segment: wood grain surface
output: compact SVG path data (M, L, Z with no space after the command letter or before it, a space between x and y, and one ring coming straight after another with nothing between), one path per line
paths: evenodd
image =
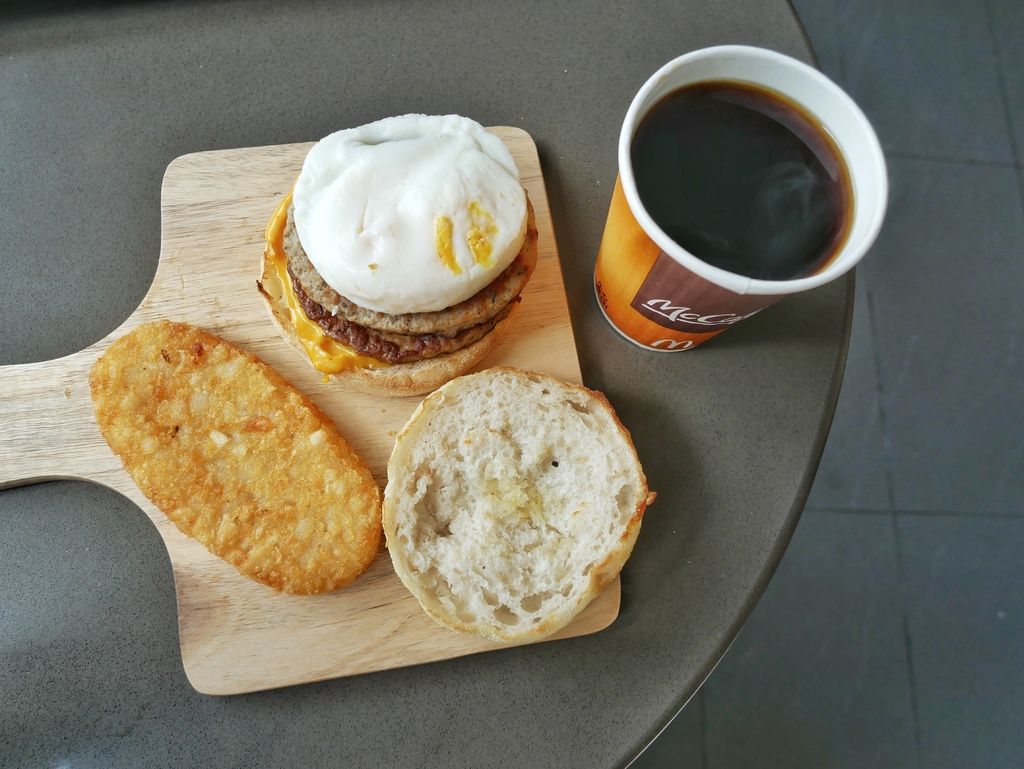
M382 488L394 436L419 402L419 397L394 399L356 393L322 381L322 377L278 334L256 289L265 226L280 199L294 182L310 143L189 154L170 163L163 179L161 253L154 282L138 309L111 335L84 350L58 360L0 368L0 488L59 478L86 479L113 488L133 500L154 522L170 554L177 594L181 651L186 674L197 691L212 694L241 693L434 661L501 648L493 643L445 630L429 620L395 575L385 550L356 584L329 595L302 597L280 594L246 578L178 530L140 492L101 437L94 421L87 376L94 361L112 341L143 322L164 318L198 324L264 359L319 405L370 466ZM579 382L580 374L544 184L534 143L527 133L514 127L491 128L511 149L534 207L539 231L539 264L505 336L479 368L511 364ZM618 579L555 639L587 634L608 626L618 614L620 591Z

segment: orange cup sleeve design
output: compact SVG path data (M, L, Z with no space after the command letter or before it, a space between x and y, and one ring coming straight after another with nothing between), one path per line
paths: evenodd
M638 344L655 350L676 351L691 349L776 301L780 296L738 294L708 281L677 262L654 242L635 219L622 189L621 180L617 178L595 269L595 287L599 303L609 322L625 336Z

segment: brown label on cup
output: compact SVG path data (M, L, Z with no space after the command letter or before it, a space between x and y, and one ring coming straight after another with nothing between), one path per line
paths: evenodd
M631 302L631 307L648 319L665 328L677 331L701 334L714 333L753 315L773 302L776 297L765 296L739 295L709 282L680 265L666 253L660 252L646 277Z

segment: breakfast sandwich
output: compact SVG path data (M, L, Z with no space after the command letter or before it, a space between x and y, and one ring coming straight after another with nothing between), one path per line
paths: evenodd
M496 342L535 266L537 236L532 211L512 156L503 143L473 120L458 116L404 115L333 133L311 148L292 192L285 196L270 222L259 287L278 326L319 372L360 390L397 396L428 392L477 365Z

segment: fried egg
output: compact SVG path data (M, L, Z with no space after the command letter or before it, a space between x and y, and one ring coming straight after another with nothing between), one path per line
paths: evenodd
M438 311L469 298L490 283L514 260L526 237L527 201L514 160L503 143L474 120L455 115L435 116L411 114L386 119L331 134L316 144L307 155L293 192L295 224L300 241L315 269L333 289L362 307L390 314Z

